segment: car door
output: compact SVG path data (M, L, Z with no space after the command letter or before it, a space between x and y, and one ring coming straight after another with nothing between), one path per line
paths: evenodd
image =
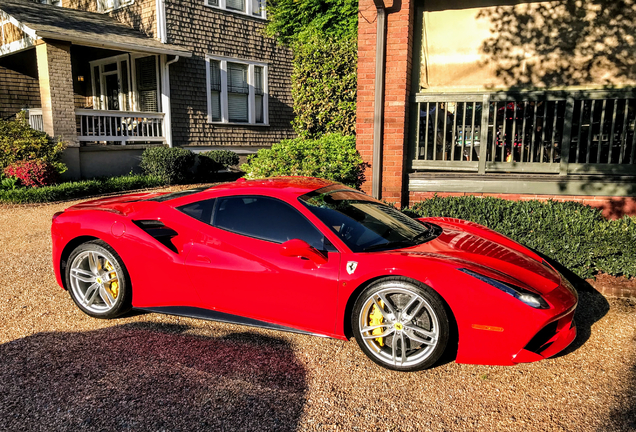
M340 255L319 230L295 208L281 200L269 197L243 195L217 198L212 207L210 224L201 225L200 236L194 243L186 261L187 271L206 308L321 334L334 334ZM308 259L281 255L281 244L290 239L301 239L322 252L328 258L326 263L318 264Z

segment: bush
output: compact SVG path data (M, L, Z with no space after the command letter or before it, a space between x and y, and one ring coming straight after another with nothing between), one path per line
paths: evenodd
M0 190L0 202L7 203L21 204L28 203L39 203L59 201L83 198L94 195L163 186L165 184L161 178L151 176L135 175L128 175L119 177L87 180L72 182L67 182L56 185L36 188L23 188L11 190Z
M358 22L358 0L272 0L267 2L268 23L266 27L266 34L277 39L281 44L288 45L302 38L308 33L318 32L340 38L357 34Z
M206 152L200 153L200 156L204 156L210 159L215 163L222 167L223 169L227 169L229 166L233 166L238 165L239 161L239 156L235 152L227 150L214 150Z
M337 39L318 34L315 34L305 41L293 44L294 53L292 83L293 106L296 116L292 123L295 130L301 137L313 138L324 134L337 132L346 135L355 135L357 78L357 38L354 36Z
M143 171L146 175L160 177L166 184L183 183L192 179L194 175L193 171L195 160L195 154L189 150L180 148L156 147L146 148L142 155L140 166Z
M21 160L42 160L52 165L58 173L62 173L66 171L66 166L60 160L62 153L65 148L65 143L51 139L46 133L32 129L29 124L24 113L22 113L17 116L16 120L10 121L0 119L0 170L3 170L10 165Z
M239 156L234 152L227 150L212 150L214 151L203 152L198 154L197 177L200 181L208 181L212 180L218 171L222 169L226 169L230 166L237 165L239 162Z
M242 165L241 169L246 172L246 178L262 178L276 176L307 176L323 178L339 182L355 187L359 187L363 180L364 164L355 147L355 137L336 134L330 134L314 140L300 138L285 140L273 145L270 149L260 149L256 155L248 157L247 163Z
M28 187L37 187L50 185L56 182L57 176L57 172L51 164L42 160L23 160L13 163L4 169L4 174L8 177L13 177L19 180L22 185Z
M534 250L556 261L582 278L588 278L600 271L611 275L633 277L636 273L636 218L625 217L619 220L606 220L598 209L572 202L510 201L491 197L481 198L471 196L442 198L436 197L417 203L403 210L408 214L419 217L438 216L459 218L472 221L486 226L517 241Z

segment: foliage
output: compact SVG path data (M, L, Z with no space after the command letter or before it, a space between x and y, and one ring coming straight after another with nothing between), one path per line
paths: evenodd
M53 165L43 160L36 159L38 160L23 160L13 163L4 169L4 174L8 177L12 177L18 179L23 186L30 187L37 187L50 185L55 183L58 174Z
M270 149L260 149L256 155L248 157L247 163L242 165L241 169L246 172L246 178L262 178L276 176L305 176L318 177L336 181L352 186L357 187L362 183L364 168L363 161L355 147L355 137L336 134L329 134L315 140L300 138L285 140L273 145Z
M0 190L0 202L21 204L26 203L41 203L68 200L88 197L89 196L161 186L165 184L161 178L152 176L136 175L130 175L118 177L87 180L72 182L67 182L51 186L47 186L36 188L21 188L13 190Z
M19 182L17 178L13 177L5 177L4 174L0 174L0 190L15 190L19 188Z
M357 78L357 40L355 36L336 38L314 33L308 40L293 44L294 54L292 84L292 93L296 117L292 124L299 135L312 138L323 134L337 132L347 135L355 135Z
M155 176L161 178L166 184L183 183L192 179L194 174L193 170L195 162L195 154L189 150L181 148L155 147L151 147L146 149L142 155L140 166L143 171L146 175Z
M588 278L600 271L611 275L633 277L636 273L636 218L625 217L618 220L606 220L598 209L572 202L511 201L490 197L482 198L470 196L441 198L436 196L405 209L406 213L417 217L430 216L453 217L472 221L486 226L517 241L534 250L558 262L582 278Z
M66 146L64 142L54 140L45 133L31 128L24 113L19 113L15 120L4 120L0 119L0 171L19 160L42 160L52 165L58 173L63 173L68 169L60 160L62 153Z
M205 157L215 164L218 168L216 169L226 169L231 166L236 166L239 162L239 156L235 152L228 150L211 150L213 151L203 152L198 155L204 157Z
M268 23L266 29L266 34L277 39L281 44L290 45L295 41L300 40L312 33L321 33L339 38L351 36L357 34L358 14L358 0L272 0L267 2Z

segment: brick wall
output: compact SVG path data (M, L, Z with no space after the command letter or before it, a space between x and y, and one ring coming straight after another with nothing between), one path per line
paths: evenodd
M48 41L47 43L38 45L36 49L38 72L40 83L40 96L42 104L44 130L53 137L60 137L69 143L69 146L77 146L75 115L75 101L73 91L73 83L70 54L70 43Z
M616 197L594 196L547 195L525 194L506 194L458 192L417 192L411 191L409 194L409 205L432 197L436 194L441 197L456 196L475 196L494 197L512 200L516 201L521 200L537 200L544 201L551 200L563 202L568 201L577 202L597 208L601 209L605 217L612 219L620 218L624 215L636 216L636 197Z
M405 203L406 199L403 188L405 180L405 164L407 151L409 100L411 84L411 77L414 16L412 0L405 0L401 2L394 2L395 10L388 9L387 32L388 47L386 53L383 146L383 161L381 185L381 197L388 201ZM358 81L357 130L357 146L364 160L372 164L374 94L375 84L376 17L377 13L372 0L360 0L359 4L358 57ZM367 179L362 189L367 193L371 192L372 166L365 173Z
M23 108L27 107L34 108L38 108L41 106L39 85L37 79L6 68L0 67L0 118L4 118L15 114Z
M166 5L168 42L186 47L193 51L193 58L183 58L170 66L170 78L173 138L175 145L216 146L267 146L294 135L290 123L293 117L291 90L292 56L289 49L278 46L274 40L263 35L265 21L205 6L203 0L170 0ZM269 106L269 126L215 125L207 123L207 96L205 58L206 54L266 62L268 66Z

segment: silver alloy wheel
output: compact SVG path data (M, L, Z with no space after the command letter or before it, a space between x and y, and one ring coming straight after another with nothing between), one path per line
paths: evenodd
M421 363L432 354L439 341L440 326L438 318L431 304L424 298L412 290L408 284L395 282L374 293L366 299L358 318L361 335L364 343L375 357L384 363L396 366L413 366Z
M103 313L111 311L116 306L119 293L120 275L115 266L112 259L99 252L93 251L84 251L77 255L71 264L70 269L70 276L71 288L76 299L87 310L94 313Z

